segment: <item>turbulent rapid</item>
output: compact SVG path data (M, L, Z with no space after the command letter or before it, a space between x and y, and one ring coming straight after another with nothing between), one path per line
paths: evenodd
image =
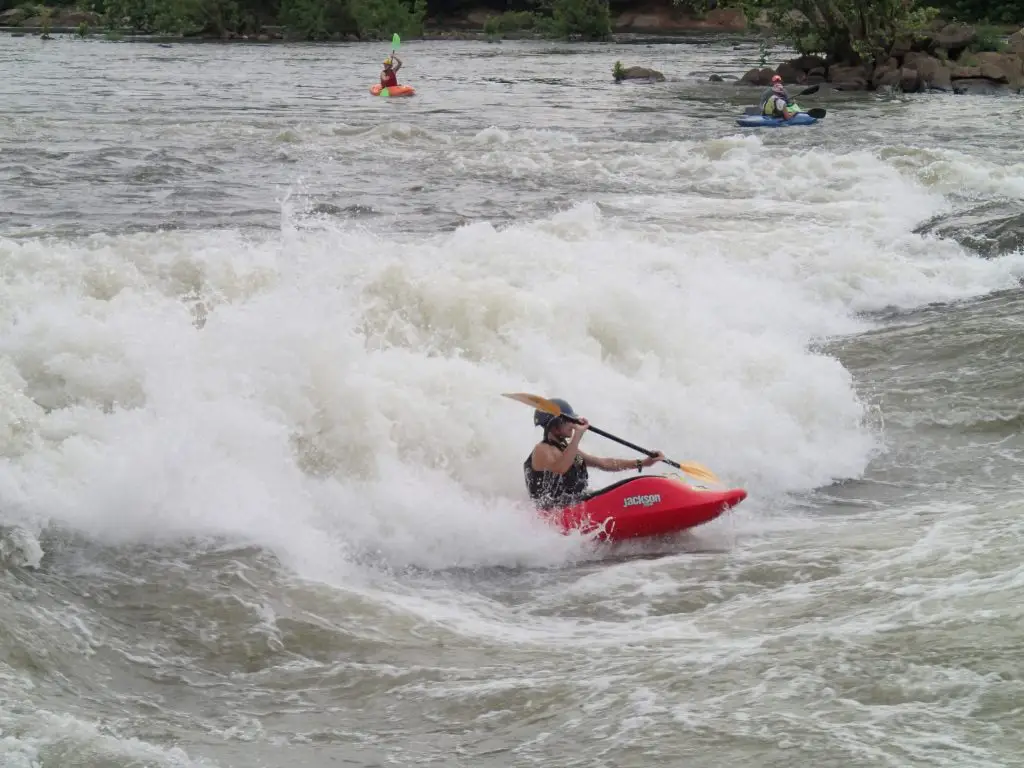
M380 66L374 46L157 45L6 39L0 59L17 76L0 89L0 587L0 763L11 768L435 764L483 766L1008 766L1021 754L1022 499L1020 292L1024 256L1012 234L1024 189L1013 99L871 94L835 99L817 126L758 132L733 123L756 94L707 76L741 74L759 57L756 44L578 45L403 41L403 78L418 94L385 102L366 93ZM701 462L750 496L721 519L670 539L616 546L554 530L528 504L520 467L538 437L530 410L499 395L516 390L566 398L595 424L682 461ZM642 86L612 83L613 62L657 62L669 80ZM590 453L633 458L625 448L588 434Z

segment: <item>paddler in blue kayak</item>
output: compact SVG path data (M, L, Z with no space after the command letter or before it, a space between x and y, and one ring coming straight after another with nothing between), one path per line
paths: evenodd
M798 113L789 109L788 105L792 103L784 86L781 76L775 74L772 78L772 87L766 90L762 96L761 105L761 114L767 117L778 117L784 119L789 119Z
M578 444L589 427L588 421L577 416L568 402L554 397L552 401L559 406L563 415L558 416L539 410L534 412L534 424L544 429L543 439L534 448L523 464L524 476L529 495L540 509L569 506L579 501L588 492L588 466L610 472L632 470L640 471L664 459L662 451L655 451L653 456L635 460L597 457L581 452Z

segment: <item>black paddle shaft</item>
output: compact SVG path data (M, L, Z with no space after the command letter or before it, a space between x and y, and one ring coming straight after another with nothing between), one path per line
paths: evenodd
M637 451L650 457L654 457L655 453L600 429L591 425L588 430L606 438ZM661 460L670 465L678 469L682 470L681 465L673 461L663 457ZM569 419L575 423L579 423L579 419Z

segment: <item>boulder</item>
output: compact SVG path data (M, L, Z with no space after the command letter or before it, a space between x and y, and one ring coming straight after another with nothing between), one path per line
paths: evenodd
M951 78L955 80L965 79L982 78L981 68L977 66L965 66L957 64L952 67L951 72Z
M901 37L894 42L890 50L890 56L899 59L903 58L907 54L913 50L914 42L910 37Z
M891 88L898 87L901 81L902 73L901 69L886 69L880 71L876 70L875 77L873 83L876 88L890 87Z
M665 76L659 71L648 68L635 66L625 68L616 75L616 80L646 80L654 82L660 82L665 80Z
M765 68L759 69L752 69L745 73L739 82L742 84L760 86L771 86L771 79L775 73L772 69Z
M1009 36L1007 47L1009 51L1024 61L1024 27L1016 32Z
M1007 91L1005 87L983 78L975 78L973 79L953 79L951 85L953 92L959 94L982 96L987 96L998 95Z
M950 71L946 64L938 58L919 52L911 52L904 59L904 68L911 67L918 72L921 87L943 90L948 90L950 86Z
M874 87L892 86L898 83L899 77L898 73L900 68L898 63L895 58L890 58L887 62L881 63L876 66L872 74L871 81Z
M1020 213L1019 206L1012 203L988 202L971 209L950 215L946 214L934 218L913 230L917 234L932 234L953 240L985 257L992 257L1014 252L1024 247L1024 214Z
M867 67L863 65L857 65L851 66L834 64L828 68L828 78L836 89L849 91L854 90L863 90L867 88L870 79Z
M997 83L1004 83L1019 89L1024 83L1024 60L1014 54L993 52L984 52L976 55L982 77Z
M919 72L915 69L904 67L900 70L899 87L905 93L915 93L921 89L921 78Z
M922 82L925 87L929 89L944 91L951 91L951 69L946 66L942 66L935 70L930 70L926 72L919 71L922 77Z
M909 67L916 67L917 61L933 58L931 55L925 52L912 51L905 54L902 58L902 66ZM890 56L889 63L895 60Z
M806 78L805 70L794 65L793 62L784 62L776 69L776 74L782 77L784 83L803 83Z
M977 38L977 32L973 26L961 24L948 24L940 30L932 34L931 39L934 49L940 49L946 52L948 58L957 59Z
M982 77L993 82L1001 84L1009 84L1009 75L998 63L983 63L980 67Z
M828 64L817 56L805 55L779 64L777 72L787 84L801 84L814 88L825 81L838 91L851 91L882 87L897 87L906 92L929 90L964 92L999 92L1000 88L1024 92L1024 27L1011 35L1005 51L976 53L968 49L979 41L976 29L971 25L937 22L916 36L897 40L885 61L876 62L874 67L840 61ZM773 70L763 68L750 70L741 79L746 84L765 86L770 85Z
M1008 86L1012 89L1024 89L1024 60L1012 54L995 52L984 52L963 57L961 61L951 67L950 72L952 80L961 82L955 84L963 93L969 89L976 93L980 88L971 86L963 81L987 82L999 86ZM982 88L983 91L988 92L988 88Z
M819 56L811 55L804 55L788 62L794 67L810 74L815 69L820 68L824 71L827 65L825 60Z

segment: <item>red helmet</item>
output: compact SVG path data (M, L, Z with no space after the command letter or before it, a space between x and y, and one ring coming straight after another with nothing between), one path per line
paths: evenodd
M771 81L773 84L776 83L781 83L783 78L779 75L777 74L772 77Z

